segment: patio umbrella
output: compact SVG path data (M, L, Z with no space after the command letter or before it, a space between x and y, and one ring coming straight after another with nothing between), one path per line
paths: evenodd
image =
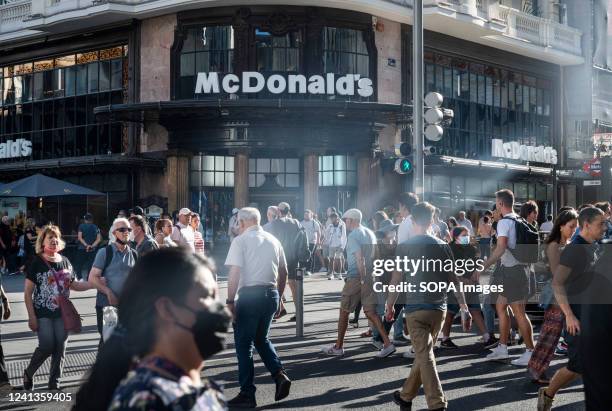
M0 185L0 197L28 197L32 198L47 197L58 197L57 201L58 209L58 219L57 223L60 224L60 201L59 197L73 195L102 196L106 194L91 189L40 174L36 174L7 184Z
M106 194L91 189L46 176L41 174L37 174L6 184L0 186L0 197L30 197L34 198L39 197L62 196L73 195L101 196Z

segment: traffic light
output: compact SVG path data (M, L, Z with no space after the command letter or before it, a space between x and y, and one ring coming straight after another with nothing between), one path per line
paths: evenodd
M394 171L399 174L410 174L413 170L413 161L412 157L413 151L411 143L402 142L395 145L394 153L396 157L394 165Z
M427 156L433 155L437 154L437 150L435 146L425 146L424 149L424 155Z
M400 174L404 175L405 174L410 174L413 170L413 166L412 159L407 157L403 157L405 158L398 158L395 162L394 171Z
M435 142L440 141L443 135L443 129L442 125L448 125L454 116L454 112L452 110L443 108L441 106L444 100L442 94L435 92L430 92L425 97L426 110L424 114L424 118L426 123L425 132L425 136L427 140Z

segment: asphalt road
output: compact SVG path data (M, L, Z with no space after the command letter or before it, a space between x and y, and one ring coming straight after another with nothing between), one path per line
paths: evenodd
M289 315L273 325L272 339L293 382L291 395L282 402L273 403L274 385L263 365L256 355L256 370L257 400L260 408L333 410L338 409L399 409L391 400L391 393L400 387L407 376L412 361L401 356L406 347L399 347L397 353L385 359L376 359L373 346L358 335L365 330L366 322L361 320L361 328L348 330L345 356L341 358L329 358L320 354L320 347L335 340L341 281L328 281L321 273L305 280L305 321L304 338L295 338L295 324L288 322ZM461 348L451 351L437 351L438 368L450 410L535 410L537 387L528 381L525 370L507 364L487 362L485 357L487 353L478 346L476 336L461 332L460 327L453 327L453 339ZM36 336L27 329L26 313L23 301L23 277L8 277L3 281L14 311L12 318L2 323L2 343L12 384L21 385L21 375L37 343ZM84 319L84 332L69 339L62 384L68 393L75 393L85 373L95 358L98 336L95 330L94 293L90 291L85 293L73 293L73 300ZM224 384L229 399L238 393L237 365L231 336L228 349L207 361L204 374ZM555 402L557 410L582 410L584 398L581 384L577 383L559 393ZM12 402L5 398L0 400L0 411L9 409L32 410L65 410L70 408L70 403L50 402L34 403ZM48 363L41 368L35 378L36 390L43 390L46 386ZM426 409L426 404L422 394L414 400L413 409ZM557 356L553 362L553 369L563 366L565 359ZM519 347L511 347L511 354L518 356L523 350ZM225 299L225 283L220 281L221 299ZM294 305L290 302L288 308L291 314Z

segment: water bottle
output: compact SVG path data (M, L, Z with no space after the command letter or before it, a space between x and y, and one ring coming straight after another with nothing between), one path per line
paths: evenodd
M462 308L461 313L461 317L462 327L464 332L468 332L471 330L472 324L472 317L468 310L463 310Z
M103 340L106 341L109 339L113 331L116 326L118 321L118 317L117 308L113 306L107 306L103 308Z

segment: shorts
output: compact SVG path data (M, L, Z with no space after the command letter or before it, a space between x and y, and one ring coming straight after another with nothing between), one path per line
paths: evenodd
M500 281L503 286L503 292L500 294L507 299L508 304L513 303L526 301L529 294L529 270L527 266L522 265L518 265L513 267L507 267L501 266L497 281Z
M289 280L296 280L297 263L287 263L288 279Z
M447 304L447 313L455 314L459 312L460 308L458 304ZM481 311L481 307L480 304L468 304L468 307L469 311Z
M567 353L568 357L567 369L571 371L579 374L583 374L583 369L581 357L580 352L580 335L573 336L568 333L566 333L563 340L567 343L568 347ZM572 311L579 321L581 320L581 309L580 305L574 304L570 304Z
M360 280L355 278L351 278L346 280L343 288L340 309L349 313L355 310L359 303L362 305L364 313L372 312L376 312L376 308L378 301L376 294L373 288L373 284L369 283L361 284Z
M329 256L329 245L322 245L321 248L322 255L324 258Z
M339 258L342 254L343 251L341 247L328 247L328 257L331 258Z

